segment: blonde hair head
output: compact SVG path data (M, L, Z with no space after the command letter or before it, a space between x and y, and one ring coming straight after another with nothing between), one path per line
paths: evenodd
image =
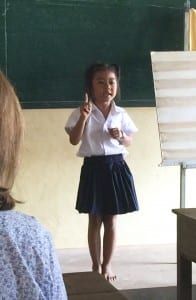
M24 128L24 123L22 114L22 110L20 104L13 87L6 77L4 75L2 71L0 71L0 210L5 209L10 209L14 207L15 203L14 199L10 195L10 191L13 185L17 169L19 157L19 152L23 136Z

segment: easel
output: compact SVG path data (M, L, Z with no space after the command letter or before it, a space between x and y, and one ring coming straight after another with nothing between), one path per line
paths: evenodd
M180 168L180 208L185 208L185 194L186 174L186 170L187 166L185 164L181 163ZM185 13L184 30L184 51L188 51L189 49L189 17L190 3L191 5L190 0L187 0L185 4Z

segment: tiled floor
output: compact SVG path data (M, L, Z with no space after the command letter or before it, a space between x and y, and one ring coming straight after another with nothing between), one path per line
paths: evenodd
M113 269L117 275L117 279L113 284L117 289L122 290L124 295L126 295L127 299L134 300L176 300L176 244L169 244L167 245L156 245L134 246L117 247L113 261ZM82 249L70 249L58 250L58 254L63 274L64 273L87 271L91 271L91 264L89 256L88 249ZM196 271L195 264L193 264L193 283L196 283Z

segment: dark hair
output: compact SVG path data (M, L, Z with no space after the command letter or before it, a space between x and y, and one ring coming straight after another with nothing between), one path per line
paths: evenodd
M9 189L1 188L0 189L0 210L10 210L14 208L16 202L17 203L23 203L15 199L10 195L10 191Z
M120 99L120 84L119 86L120 78L120 67L116 64L97 63L93 64L92 64L86 69L85 74L85 92L88 93L89 96L92 100L92 81L94 77L94 75L98 72L106 70L110 70L115 73L117 80L118 87L117 88L117 92L116 99Z

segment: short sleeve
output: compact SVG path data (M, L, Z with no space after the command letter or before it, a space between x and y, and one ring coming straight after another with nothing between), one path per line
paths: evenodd
M137 132L138 130L138 129L134 123L131 118L127 113L128 112L123 111L125 112L122 115L122 129L125 133L125 134L129 135Z
M80 108L78 108L74 110L69 117L65 126L65 130L67 134L69 134L71 130L76 124L80 116Z

